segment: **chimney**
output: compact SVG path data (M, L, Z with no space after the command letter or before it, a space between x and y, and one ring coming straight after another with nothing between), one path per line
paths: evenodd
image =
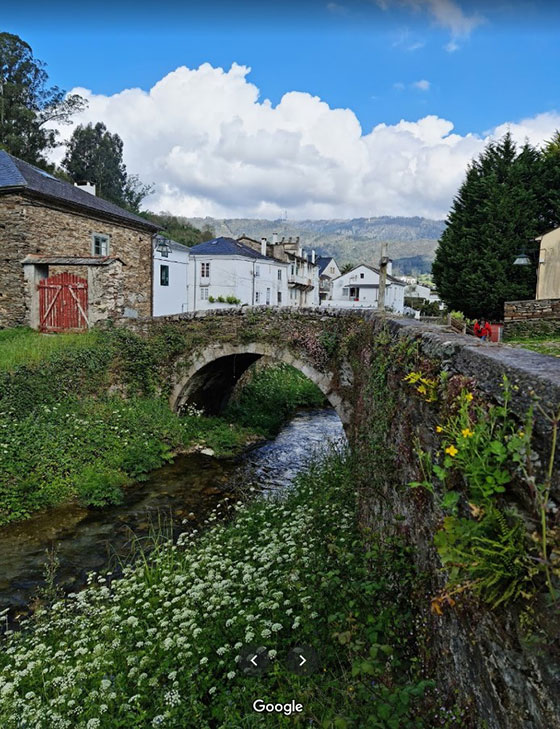
M261 240L261 255L266 256L267 254L267 239L264 237L262 237Z
M93 184L86 182L82 182L78 183L75 183L75 186L84 191L95 196L96 194L96 188L95 184Z
M300 248L298 248L297 251L297 253L299 257L303 257L303 250Z
M316 260L316 253L314 249L313 249L311 253L311 260L312 264L315 264Z
M278 243L278 234L276 233L274 233L272 237L272 244L275 245Z

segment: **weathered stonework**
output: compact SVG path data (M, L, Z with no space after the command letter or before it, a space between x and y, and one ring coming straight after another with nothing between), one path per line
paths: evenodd
M115 295L115 272L111 270L106 287L100 284L101 277L107 274L106 268L91 275L97 291L94 297L101 307L100 312L93 314L93 322L110 314L123 317L125 308L131 316L149 316L151 312L152 284L152 232L148 223L145 228L131 221L119 223L88 211L68 210L44 200L19 193L0 194L0 328L30 324L29 298L26 294L22 261L28 254L41 254L47 256L92 256L92 233L110 235L109 256L120 258L124 265L120 273L119 294ZM88 278L87 267L50 267L49 275L66 270ZM100 301L100 286L110 292L109 301Z
M525 300L505 302L504 307L504 328L503 332L505 337L550 335L560 333L560 299L543 299L539 300Z
M427 490L406 488L406 484L419 479L418 461L413 447L417 438L426 451L439 448L435 432L439 414L436 405L423 401L404 380L395 351L408 351L452 377L465 378L488 403L501 403L503 374L513 386L511 409L522 421L535 393L544 409L556 412L560 406L560 364L553 358L499 344L486 344L443 327L427 326L416 321L386 319L375 313L317 309L303 310L254 310L239 309L116 323L146 336L189 333L189 347L168 368L172 406L206 391L226 395L249 364L260 356L276 357L294 365L314 380L341 414L351 444L356 451L363 448L375 454L360 486L360 521L385 537L396 533L413 545L416 565L427 577L426 594L418 597L425 651L424 661L448 700L456 699L470 708L465 729L560 729L560 625L552 626L549 642L536 648L525 640L516 605L495 611L465 594L440 617L430 612L430 598L446 583L433 539L445 515ZM544 464L551 448L551 423L536 412L533 447ZM529 494L514 485L506 499L530 519ZM381 396L375 394L378 354L389 352ZM550 500L560 505L560 456L558 452ZM536 619L548 617L551 608L542 607Z

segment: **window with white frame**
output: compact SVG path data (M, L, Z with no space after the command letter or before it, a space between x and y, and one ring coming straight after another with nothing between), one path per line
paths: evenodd
M270 305L271 301L271 290L272 289L268 288L266 290L266 304L267 306Z
M109 235L96 233L92 233L92 255L105 256L109 256L109 243L110 239Z
M200 288L200 296L201 300L208 300L209 292L209 288L206 286Z
M256 265L255 270L255 275L256 277L260 277L260 266L258 265Z
M167 265L160 265L160 285L163 286L169 286L169 266Z
M282 270L280 269L278 269L277 273L277 277L280 282L282 279Z
M277 295L277 303L280 304L282 303L282 292L278 292Z
M204 278L208 278L210 275L210 262L202 262L201 265L201 277Z
M344 297L348 297L349 293L349 289L348 287L344 287L342 290L342 296Z

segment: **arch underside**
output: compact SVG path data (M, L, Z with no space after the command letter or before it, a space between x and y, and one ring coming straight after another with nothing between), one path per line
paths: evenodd
M321 372L308 363L293 355L290 351L270 345L251 344L243 346L224 345L220 346L212 346L199 353L189 367L176 378L170 399L171 408L178 412L190 404L202 409L209 415L219 414L226 406L238 381L248 368L263 356L288 364L299 370L318 386L344 423L348 422L349 416L348 409L339 395L334 390L332 373Z

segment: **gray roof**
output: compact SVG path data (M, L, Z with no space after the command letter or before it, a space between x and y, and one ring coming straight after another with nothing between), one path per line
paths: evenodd
M212 240L203 242L190 248L190 253L196 255L207 255L228 256L235 255L248 258L264 260L272 262L277 262L273 259L265 256L237 240L231 238L219 237Z
M324 271L331 260L335 259L331 256L320 256L316 258L316 264L318 265L319 269L319 275L321 275Z
M159 230L159 226L114 204L81 189L72 184L59 179L40 169L1 150L0 151L0 194L16 191L29 192L48 199L54 200L71 207L79 207L106 218L117 218L153 230Z

